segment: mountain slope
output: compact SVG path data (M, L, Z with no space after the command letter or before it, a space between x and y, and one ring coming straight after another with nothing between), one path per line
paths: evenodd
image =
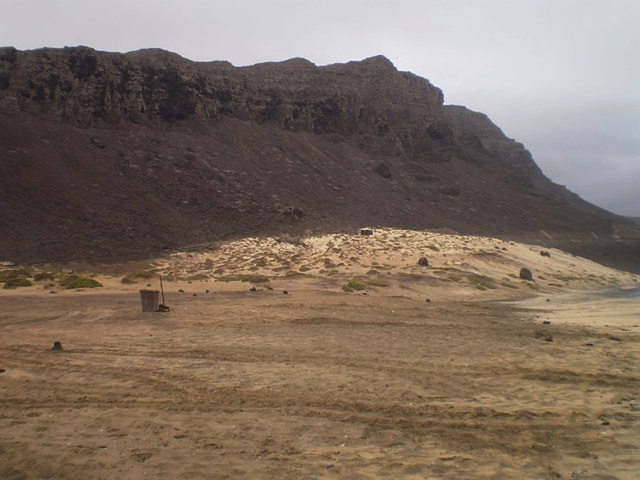
M0 49L1 213L0 258L28 262L133 255L247 234L344 230L368 224L417 229L438 228L543 242L577 249L596 236L604 245L620 239L620 231L633 232L622 219L589 204L545 178L523 146L506 137L487 117L461 107L443 105L443 93L424 79L398 70L384 56L320 68L302 59L237 68L225 62L195 63L161 50L145 50L126 54L106 53L82 47L21 52L10 48Z

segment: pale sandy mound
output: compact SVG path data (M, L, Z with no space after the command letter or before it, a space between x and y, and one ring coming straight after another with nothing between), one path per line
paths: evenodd
M573 291L628 288L639 285L637 276L612 269L562 251L490 238L392 229L378 229L369 236L357 234L337 234L309 237L249 238L223 243L204 251L174 253L154 261L142 270L128 269L126 265L121 266L122 276L99 274L100 267L82 274L99 280L104 287L92 290L96 292L136 291L143 288L159 289L159 275L163 276L163 286L170 291L182 290L186 293L256 289L288 289L323 290L340 292L345 289L357 294L398 295L413 298L454 298L463 300L519 298ZM54 272L54 279L35 282L33 287L3 290L2 294L32 294L36 291L66 295L78 294L78 290L66 290L55 283L57 266L53 265L48 270ZM533 274L532 281L520 279L521 268L528 268ZM418 265L421 258L427 258L428 266ZM125 274L129 276L129 283L121 283ZM351 290L347 285L354 280L356 288Z

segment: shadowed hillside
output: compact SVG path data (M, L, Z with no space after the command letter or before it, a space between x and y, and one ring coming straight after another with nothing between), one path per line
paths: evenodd
M508 138L486 116L461 107L443 105L443 93L423 78L397 70L384 56L320 68L302 59L237 68L226 62L195 63L161 50L145 50L126 54L106 53L82 47L21 52L11 48L0 49L0 189L0 259L24 262L132 256L243 235L349 230L366 224L413 229L443 229L517 239L557 246L623 267L638 270L638 239L630 223L590 204L543 176L524 146Z

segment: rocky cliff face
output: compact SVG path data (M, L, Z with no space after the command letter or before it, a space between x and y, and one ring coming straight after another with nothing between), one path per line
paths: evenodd
M286 231L347 229L365 224L420 228L451 228L462 232L556 239L595 234L610 237L615 217L587 203L544 177L525 148L507 137L485 116L462 107L443 106L443 93L424 79L398 70L384 56L320 68L302 59L237 68L226 62L195 63L163 50L146 50L125 54L104 53L82 47L21 52L11 48L0 49L0 99L2 216L1 258L35 261L146 252L242 234L272 233Z
M261 124L271 123L289 131L329 134L359 135L363 147L373 144L391 154L405 153L417 158L427 156L430 141L447 133L441 128L443 95L426 80L408 73L399 73L385 57L376 57L360 62L319 68L302 58L280 63L268 63L246 68L235 68L226 62L194 63L162 50L146 50L125 55L100 53L83 47L60 50L42 50L27 52L5 49L1 55L0 86L3 90L3 105L41 114L45 112L65 121L80 125L105 127L131 122L152 121L171 123L189 120L212 124L227 116Z

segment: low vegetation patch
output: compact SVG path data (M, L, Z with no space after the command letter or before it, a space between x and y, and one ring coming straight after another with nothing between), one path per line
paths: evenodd
M121 283L126 284L132 284L142 280L148 280L154 278L156 274L145 270L134 272L128 274L121 279Z
M211 270L214 266L214 262L210 259L206 259L202 266L205 269Z
M189 281L202 281L210 279L208 275L199 273L200 274L194 274L187 277L185 278Z
M350 293L356 291L361 291L366 289L367 288L365 284L358 280L354 279L353 279L346 284L342 286L342 288L345 292Z
M70 284L76 280L80 278L80 277L76 275L63 273L59 273L57 277L57 281L60 286L62 287L66 287Z
M335 269L324 270L324 269L319 272L321 275L332 276L333 276L339 273L339 270Z
M55 276L53 273L49 272L38 272L33 275L34 282L35 281L48 281L55 280Z
M14 278L9 278L4 281L3 289L12 289L20 287L28 287L32 285L32 283L29 279L22 277L16 277Z
M103 285L99 282L93 279L89 278L82 277L78 277L66 285L66 289L94 288L102 287Z
M489 277L481 275L474 275L467 277L467 281L475 286L479 290L483 291L489 289L496 289L497 285L493 279Z
M370 286L379 287L387 287L391 284L388 281L380 278L368 278L366 281L366 285Z
M32 277L31 273L25 269L12 269L0 271L0 282L5 282L5 283L9 280L19 278L27 278Z
M285 273L284 277L290 279L301 278L309 276L305 274L298 271L292 270L290 270Z
M257 283L255 284L261 283L265 283L269 282L269 278L263 275L238 275L234 276L219 277L217 281L228 282L232 282L237 281L244 282Z

